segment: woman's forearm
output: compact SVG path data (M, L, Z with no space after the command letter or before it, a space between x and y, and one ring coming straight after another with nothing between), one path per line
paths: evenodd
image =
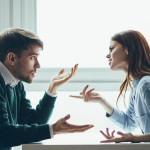
M142 135L138 135L134 136L133 141L134 142L150 142L150 134L144 134Z
M113 115L112 114L114 110L112 106L104 99L101 99L99 102L101 105L109 115Z

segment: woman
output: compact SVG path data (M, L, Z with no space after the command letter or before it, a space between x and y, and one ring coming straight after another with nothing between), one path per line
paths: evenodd
M126 73L126 77L120 87L120 92L116 102L121 98L121 96L125 97L126 92L128 85L131 87L131 92L129 98L129 106L126 112L121 112L114 108L101 96L97 93L93 92L94 88L87 91L88 87L87 85L80 94L80 96L70 96L77 98L82 99L86 102L96 102L102 105L106 112L106 116L115 123L121 127L128 132L130 132L137 127L140 127L141 131L142 131L143 135L139 135L137 136L130 133L126 133L118 132L121 137L114 137L114 130L110 136L108 128L105 135L104 131L100 131L105 137L107 140L100 142L123 142L121 141L128 142L139 142L150 141L150 48L147 41L141 33L133 30L128 30L130 31L126 31L119 33L115 34L111 39L111 43L109 49L109 54L106 56L109 62L110 69L115 70L122 70Z

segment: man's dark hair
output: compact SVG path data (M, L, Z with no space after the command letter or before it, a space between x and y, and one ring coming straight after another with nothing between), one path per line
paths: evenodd
M38 36L31 32L23 29L17 28L13 28L4 31L0 33L0 61L4 63L5 60L8 53L12 52L14 53L19 57L21 56L22 52L22 51L27 50L33 46L37 46L43 49L43 43L39 38Z

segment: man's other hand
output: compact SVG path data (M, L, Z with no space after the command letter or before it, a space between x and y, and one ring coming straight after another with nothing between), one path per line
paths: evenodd
M67 121L70 117L70 115L68 115L63 118L59 120L54 124L53 125L53 133L54 135L58 134L69 133L79 132L83 132L93 127L93 125L73 125L68 123Z

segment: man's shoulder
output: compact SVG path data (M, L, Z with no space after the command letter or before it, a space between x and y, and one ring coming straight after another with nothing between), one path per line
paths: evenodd
M1 87L5 86L5 82L1 74L0 75L0 86L3 86Z
M16 87L23 88L24 88L24 86L22 82L23 81L19 81Z
M0 74L0 87L4 89L6 89L4 87L6 86L5 83L3 76ZM20 89L24 89L24 86L21 80L17 85L16 88L22 90Z
M1 74L0 75L0 95L4 95L6 91L5 84L5 82Z

